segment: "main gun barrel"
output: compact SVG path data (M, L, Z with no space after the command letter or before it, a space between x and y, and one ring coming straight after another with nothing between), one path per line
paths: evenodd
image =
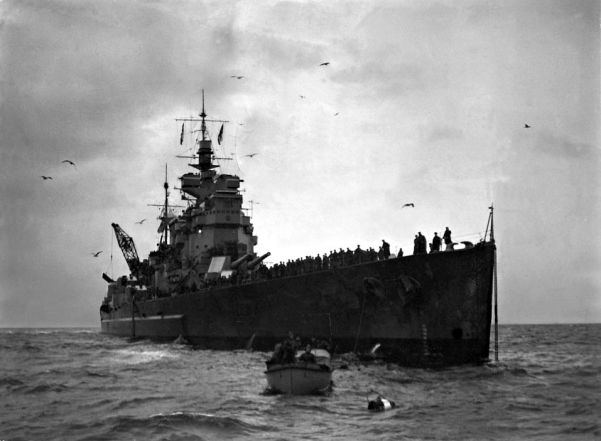
M253 257L249 254L244 254L244 255L233 262L232 262L230 266L232 270L234 270L238 268L241 264L252 258Z
M254 259L248 263L248 269L252 270L253 269L259 265L262 261L271 255L271 254L272 253L268 252L263 255Z

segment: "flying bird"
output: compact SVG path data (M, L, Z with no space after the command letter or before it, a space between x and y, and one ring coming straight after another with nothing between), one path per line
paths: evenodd
M143 219L134 223L138 224L143 224L143 222L147 219Z
M250 154L243 155L246 157L250 157L251 158L258 154L259 153L252 153Z
M303 95L300 95L298 96L302 99L303 99L307 98Z
M339 114L339 112L336 112L334 115L334 116L338 116Z
M42 176L40 177L44 180L51 180L54 179L50 176Z
M67 163L71 165L75 166L75 163L72 161L67 159L60 162L63 163Z
M238 80L246 78L244 76L232 75L231 78L233 78L238 79Z
M102 252L103 251L99 251L95 253L91 253L93 257L98 257Z
M531 128L531 126L527 124L524 124L524 128Z
M414 207L414 203L407 203L403 205L402 208L409 207Z
M327 66L331 63L329 62L324 62L319 65L321 66Z

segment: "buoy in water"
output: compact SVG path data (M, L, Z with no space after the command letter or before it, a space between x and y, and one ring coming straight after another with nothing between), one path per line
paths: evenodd
M376 399L368 401L368 410L373 411L379 412L389 410L396 407L395 402L378 396Z

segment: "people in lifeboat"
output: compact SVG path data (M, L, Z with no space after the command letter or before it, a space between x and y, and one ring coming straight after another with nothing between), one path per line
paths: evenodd
M295 357L296 352L300 347L300 337L295 338L292 332L289 332L288 338L281 343L276 344L272 357L268 362L268 364L288 364L297 362Z
M290 331L288 337L282 342L275 345L271 359L267 361L267 365L278 364L293 364L298 361L304 363L316 363L316 358L314 353L312 352L314 347L329 350L329 344L324 341L319 341L314 338L310 340L316 344L307 344L303 353L297 359L296 355L302 346L300 337L295 337Z
M312 348L310 344L307 344L305 348L305 352L302 353L299 357L299 361L306 363L315 363L316 361L315 355L311 352Z

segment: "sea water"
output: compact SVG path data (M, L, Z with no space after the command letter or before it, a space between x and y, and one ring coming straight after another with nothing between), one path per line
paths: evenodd
M383 363L360 363L345 355L335 357L334 386L331 394L318 396L287 396L266 394L265 361L270 355L264 352L199 350L177 344L163 344L102 335L98 329L0 329L0 440L216 440L235 439L290 440L583 440L601 439L601 324L588 325L500 325L499 362L440 369L418 369ZM367 393L375 391L396 402L397 407L387 412L372 413L367 410Z

